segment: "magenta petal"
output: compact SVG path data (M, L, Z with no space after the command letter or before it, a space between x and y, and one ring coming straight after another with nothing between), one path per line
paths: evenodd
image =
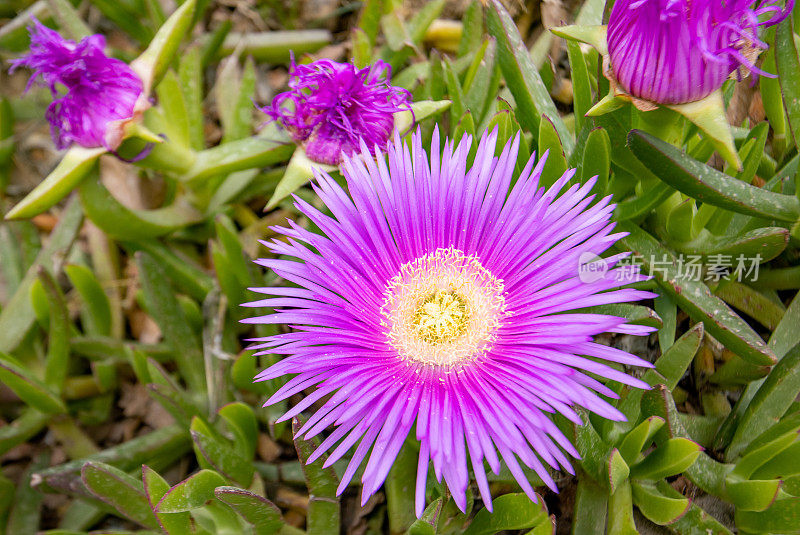
M353 157L345 155L341 168L347 183L345 189L324 172L317 175L314 187L329 213L299 199L296 206L320 231L316 234L292 222L274 230L288 239L265 244L275 256L257 262L298 287L256 288L261 298L247 305L267 309L246 322L285 325L290 331L254 340L257 351L288 356L258 375L259 380L293 375L269 402L306 391L305 398L287 412L286 418L319 403L301 433L308 438L333 425L334 429L312 456L315 460L330 450L327 467L355 449L338 490L345 489L364 460L362 502L379 490L407 436L419 440L415 509L419 516L424 510L428 469L448 486L458 507L465 508L471 467L484 503L492 505L485 465L498 474L502 459L528 495L536 499L520 462L534 470L550 488L557 488L548 469L573 471L568 457L579 453L550 418L555 412L580 425L577 405L613 421L624 416L600 396L617 397L605 382L610 380L645 389L649 385L602 361L629 366L650 366L634 355L596 343L593 338L604 331L646 335L650 330L627 325L624 318L575 310L582 307L650 298L650 293L624 287L632 281L607 277L587 283L579 278L578 259L583 252L601 255L625 234L613 232L611 199L593 200L590 184L568 186L573 173L568 172L547 190L538 186L543 161L531 159L520 177L513 177L520 140L511 140L496 157L497 134L485 134L475 152L473 167L466 166L472 142L435 144L429 157L418 132L407 145L396 136L383 153L371 153L364 139L356 145L361 152ZM415 345L424 329L394 332L393 328L421 312L435 318L466 318L462 331L446 322L428 333L427 345ZM409 289L432 273L434 282L453 277L461 286L424 286L418 295ZM457 344L476 332L480 342L454 362ZM422 360L435 350L439 334L455 344L436 354L441 361ZM486 298L481 309L438 297L440 293L466 300ZM391 315L406 293L411 291L411 311ZM611 269L621 257L617 254L606 259Z

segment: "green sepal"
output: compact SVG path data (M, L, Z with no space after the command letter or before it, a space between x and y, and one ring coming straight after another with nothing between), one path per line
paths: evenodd
M451 107L451 100L424 100L411 103L411 110L402 110L394 113L394 129L402 135L409 133L412 127L428 117L441 113Z
M583 25L568 25L549 29L553 34L572 41L576 41L588 44L594 48L602 55L608 55L607 38L607 26L603 25L581 26Z
M91 169L97 159L106 152L106 148L86 148L75 145L67 151L55 169L22 200L13 207L6 215L5 219L16 219L31 218L46 211L60 201L76 187L81 183Z
M616 110L627 104L626 99L618 96L611 92L602 98L587 111L585 115L588 117L593 117L603 115Z
M702 130L706 135L724 160L732 165L738 170L742 171L742 164L735 146L730 126L726 116L722 90L719 89L706 97L700 100L683 104L665 105L667 107L681 114Z
M311 160L307 155L304 147L298 145L289 161L282 179L278 183L272 196L264 209L265 211L270 210L275 207L278 203L293 193L311 179L314 174L314 168L329 174L335 172L338 168L335 166L318 163Z

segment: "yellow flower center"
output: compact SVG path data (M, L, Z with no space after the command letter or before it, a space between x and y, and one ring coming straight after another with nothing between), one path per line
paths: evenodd
M414 314L412 323L418 338L432 344L439 344L448 342L463 334L467 327L466 303L458 294L445 290L438 290L420 304Z
M384 317L382 324L388 328L388 341L403 358L419 363L438 366L455 366L474 359L486 352L496 338L496 332L505 313L504 284L482 266L476 257L468 256L454 248L436 250L402 266L398 275L391 279L387 285L381 310Z

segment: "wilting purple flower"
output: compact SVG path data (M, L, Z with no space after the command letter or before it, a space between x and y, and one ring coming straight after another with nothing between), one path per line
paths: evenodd
M289 131L295 141L304 144L307 155L313 161L336 166L342 159L342 154L349 155L357 151L362 138L370 147L377 144L382 146L388 141L394 126L393 112L409 109L410 94L406 90L390 85L391 67L380 60L371 66L358 70L354 65L323 59L307 65L299 65L292 62L290 73L289 91L277 95L270 105L260 109L272 119L278 121Z
M143 83L137 74L123 61L107 57L104 52L105 38L101 35L94 35L83 38L79 43L62 38L59 33L42 25L37 19L30 30L32 48L27 55L12 62L11 71L23 65L34 71L27 88L38 80L40 84L49 88L55 100L49 105L46 116L51 125L51 131L54 142L59 149L65 148L74 142L85 147L105 147L111 150L116 149L122 138L122 122L133 118L137 101L143 90Z
M271 297L246 306L276 308L273 314L250 318L245 322L290 325L293 331L255 340L254 350L288 356L258 375L257 381L296 374L266 402L272 404L315 386L316 390L282 416L287 420L321 400L326 400L297 433L307 439L335 425L309 462L337 445L325 463L331 465L358 443L338 488L342 492L371 448L363 477L362 503L381 486L407 435L414 429L420 446L416 493L417 515L423 511L429 460L438 479L444 478L459 508L465 510L469 458L484 503L492 504L483 460L498 474L501 458L527 494L536 497L517 460L532 468L552 490L556 486L543 463L573 472L566 454L579 454L546 413L559 413L575 423L582 422L572 406L581 406L610 420L624 420L622 413L598 396L618 397L594 375L644 389L647 384L596 360L639 366L652 366L634 355L595 342L592 337L604 332L643 334L653 329L625 324L625 318L574 310L580 308L652 297L648 292L620 287L645 276L617 277L619 255L608 258L606 276L581 277L578 264L609 249L625 233L612 233L610 196L591 205L593 180L562 190L575 173L570 170L547 190L538 183L546 159L531 159L512 187L519 137L495 157L496 133L484 135L471 168L466 167L472 140L467 137L456 147L446 141L442 157L436 133L429 160L416 133L411 150L396 137L388 149L388 165L379 153L377 161L363 143L360 157L346 157L341 165L349 194L328 175L317 170L315 190L333 217L297 197L295 206L325 234L319 235L294 224L276 230L289 239L264 242L273 254L294 257L256 261L297 286L254 289Z
M791 11L793 0L788 0L786 9L782 11L775 0L765 0L756 9L752 9L753 0L616 0L608 22L608 45L611 67L616 78L624 90L635 97L661 104L678 104L699 100L720 88L729 76L740 67L758 74L766 74L755 67L754 62L758 51L767 48L767 44L759 40L758 27L778 23ZM766 15L771 15L761 23L759 19Z

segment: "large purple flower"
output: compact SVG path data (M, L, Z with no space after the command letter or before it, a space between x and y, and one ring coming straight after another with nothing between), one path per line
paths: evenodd
M122 138L122 124L134 116L137 101L143 90L143 83L137 74L124 62L106 56L104 52L105 40L102 35L94 35L83 38L79 43L62 38L57 32L42 25L37 19L30 30L31 48L27 55L12 62L11 71L22 65L34 70L28 88L37 81L50 89L54 100L48 108L46 116L51 125L51 131L54 142L59 149L66 148L74 142L85 147L105 147L111 150L116 149Z
M699 100L720 88L727 78L741 67L759 74L765 74L753 65L758 51L768 47L758 36L758 27L777 23L791 11L793 0L788 0L786 9L782 11L777 0L766 0L755 9L750 8L754 0L616 0L608 22L608 47L613 75L626 92L635 97L661 104L679 104Z
M409 109L410 94L406 90L390 85L391 67L380 60L371 66L358 70L354 65L323 59L307 65L299 65L292 62L290 73L289 91L277 95L270 105L260 109L272 119L280 122L290 133L295 141L304 144L307 155L313 161L336 166L341 160L342 154L349 155L357 151L361 139L371 146L375 144L383 145L389 140L394 124L393 112Z
M319 235L295 224L277 229L286 239L264 243L275 254L296 258L263 259L256 261L296 286L254 289L271 297L246 306L276 308L276 313L244 320L249 323L286 324L292 331L256 340L259 352L289 355L257 376L257 381L296 374L266 402L271 404L316 386L316 390L282 416L285 420L325 400L298 433L308 439L335 424L309 462L336 446L325 463L334 463L359 442L340 484L341 493L371 449L362 480L362 502L380 488L407 435L413 430L420 444L416 497L417 515L423 511L429 460L438 479L443 478L463 511L471 464L483 501L492 507L484 462L497 474L502 459L528 495L536 497L518 461L533 469L550 488L556 487L544 464L573 471L566 454L579 454L547 414L556 412L577 423L582 422L572 406L580 406L611 420L624 420L622 413L597 395L617 396L595 376L645 389L648 385L601 361L637 366L652 366L633 355L592 341L601 332L644 334L652 329L626 324L623 318L575 309L652 297L650 293L621 286L644 276L619 277L618 255L606 259L610 271L587 279L579 274L579 264L604 252L625 234L612 232L610 196L592 204L592 181L563 190L575 173L570 170L547 190L538 183L546 159L531 159L515 183L513 175L519 144L518 137L495 158L496 134L486 134L478 146L473 166L466 169L471 140L467 136L456 148L448 141L441 154L437 133L428 159L418 134L413 137L411 150L397 137L388 147L388 163L361 144L361 157L345 158L342 167L349 194L328 175L318 171L314 188L333 216L298 198L295 206L325 234Z

